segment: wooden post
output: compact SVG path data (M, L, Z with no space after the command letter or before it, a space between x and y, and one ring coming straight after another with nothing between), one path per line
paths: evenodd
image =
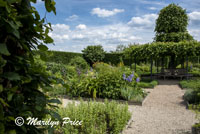
M159 69L158 66L159 60L157 58L156 63L157 69L157 73L159 73Z
M162 69L164 69L164 57L162 57L162 64L161 62L162 66Z
M188 56L187 54L186 61L186 69L187 81L188 79Z
M151 80L153 79L152 72L153 62L152 55L151 57Z

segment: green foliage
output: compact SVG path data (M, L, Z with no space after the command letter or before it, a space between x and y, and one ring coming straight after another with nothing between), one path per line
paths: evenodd
M89 66L85 60L85 59L79 56L80 57L75 57L72 59L71 60L69 64L76 67L76 68L83 69L84 69L84 70L89 68Z
M139 91L144 98L143 93L140 92L142 89L137 87L137 84L136 79L138 76L135 72L131 82L128 81L123 79L123 75L129 76L132 72L133 71L128 68L123 66L119 67L114 67L109 65L105 63L96 63L92 66L94 66L94 70L89 70L86 72L82 72L79 70L77 70L77 76L70 80L70 89L68 94L72 96L88 97L97 98L95 97L102 98L121 99L125 99L127 98L122 96L122 91L120 90L127 88L127 86L131 87L132 90L138 90L138 92L134 92L133 91L134 95L131 95L131 99L136 96Z
M101 45L98 45L94 46L88 46L82 50L84 59L86 59L87 62L91 65L95 63L96 62L98 62L103 61L103 60L105 56L105 52L102 46Z
M63 132L67 134L69 133L78 134L119 134L123 129L126 125L131 116L130 112L128 110L128 105L122 105L117 103L113 101L111 102L105 101L105 103L91 102L86 103L81 101L81 103L77 105L74 103L69 103L66 108L63 108L59 110L60 115L63 117L68 117L73 121L75 120L82 121L82 125L80 126L73 126L69 124L67 124L59 129L60 132Z
M50 51L44 52L38 51L34 51L35 56L36 55L41 55L39 56L44 55L46 57L46 61L51 62L57 63L64 64L66 65L70 63L71 59L73 59L75 57L82 57L82 54L80 53L69 52L55 51Z
M165 56L168 56L175 55L175 57L198 56L200 55L200 42L192 41L189 42L185 41L183 42L177 42L179 43L171 42L156 42L149 44L140 45L134 46L128 46L130 47L126 49L125 54L127 57L132 56L132 57L136 57L137 60L144 60L148 59L148 60L152 57L153 59L157 59L161 58Z
M183 8L175 4L171 4L166 7L165 7L160 11L159 16L156 21L156 25L155 29L156 33L155 41L160 42L178 42L186 40L193 40L193 37L187 32L188 18L186 12L186 10L182 9Z
M30 1L26 0L8 0L6 1L0 0L0 63L0 115L0 133L43 133L45 127L40 127L25 125L19 128L15 123L15 118L19 116L23 117L25 119L30 116L40 119L44 118L47 114L51 115L54 120L57 116L52 115L57 115L55 111L57 107L51 107L50 102L51 98L46 95L46 88L52 89L51 85L53 81L53 78L49 76L44 67L40 64L36 64L33 57L32 50L37 48L42 51L46 51L48 48L41 42L47 43L51 43L54 41L48 35L48 33L51 29L51 23L45 23L45 18L41 19L38 13L34 7L31 7ZM52 0L45 0L45 6L47 11L49 12L53 11L55 14L55 2Z
M186 88L187 89L184 95L184 99L188 101L189 103L194 104L199 104L200 102L200 80L198 79L195 80L183 81L180 82L180 84L182 88Z
M142 88L153 88L158 85L158 81L154 80L150 82L142 82L142 81L138 83L138 86Z
M181 88L186 89L198 89L196 88L200 87L200 79L196 79L192 80L186 80L180 81L180 84Z

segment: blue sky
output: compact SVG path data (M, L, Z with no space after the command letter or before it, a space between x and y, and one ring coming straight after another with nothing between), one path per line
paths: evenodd
M83 49L89 45L102 45L106 51L115 50L117 45L121 44L126 45L133 43L140 43L140 44L152 42L155 35L154 31L155 25L155 21L158 16L159 11L164 7L171 3L177 4L186 9L189 19L188 31L196 40L200 40L200 0L55 0L56 4L56 8L57 14L49 13L47 15L47 20L52 23L53 31L49 34L54 40L55 45L48 44L49 49L52 50L64 51L79 52ZM42 18L45 13L44 2L40 0L34 5L39 12Z

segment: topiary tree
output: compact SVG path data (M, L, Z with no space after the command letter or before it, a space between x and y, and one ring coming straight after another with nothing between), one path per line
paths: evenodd
M171 4L166 7L165 7L160 11L159 16L156 21L156 25L155 30L156 34L155 41L158 42L178 42L186 40L193 40L193 37L188 33L187 29L188 21L188 17L185 10L181 7L175 4Z
M187 29L188 21L188 17L185 10L181 7L175 4L170 4L166 7L165 7L160 11L159 16L156 21L156 26L155 28L156 36L154 40L157 42L176 42L185 41L189 41L193 40L193 37L188 33ZM171 68L176 68L177 63L175 55L171 55L171 60L169 66ZM183 57L181 61L184 62L184 61Z
M39 127L32 125L27 125L27 117L33 117L38 118L38 120L44 119L48 114L52 116L53 119L59 115L54 112L54 107L50 103L59 102L58 100L50 99L45 92L51 89L51 83L53 79L47 74L45 69L34 61L32 50L37 48L42 51L46 51L48 48L42 43L51 43L53 42L52 38L48 36L48 33L51 28L51 24L46 22L45 23L45 18L40 18L39 14L34 7L32 7L30 2L36 2L36 0L0 0L0 68L0 134L9 133L18 134L29 133L44 133L45 127L43 126ZM47 11L56 13L54 5L56 3L52 0L43 0ZM19 116L24 118L24 125L19 127L15 122L16 117L20 117ZM19 126L21 122L22 124L22 119L17 121Z
M84 59L90 64L90 66L96 62L98 62L103 61L103 60L105 56L105 52L102 46L101 45L98 45L94 46L88 46L82 50Z

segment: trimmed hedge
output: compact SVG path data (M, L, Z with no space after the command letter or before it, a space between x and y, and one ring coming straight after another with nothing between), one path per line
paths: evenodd
M45 55L48 62L52 62L65 64L69 64L72 58L77 57L77 56L82 57L82 54L80 53L69 52L55 51L47 51L49 52L45 52ZM39 51L35 51L33 52L37 55L44 54L43 52Z
M47 51L49 52L45 52L46 58L48 62L52 62L65 64L69 64L71 59L78 56L83 57L82 53L67 52L57 51ZM124 58L122 53L106 53L103 62L114 65L116 65L120 63L121 59L121 57L124 63L124 65L130 66L133 62L132 62L128 59L126 59ZM44 55L44 52L39 51L35 51L33 52L37 55Z

